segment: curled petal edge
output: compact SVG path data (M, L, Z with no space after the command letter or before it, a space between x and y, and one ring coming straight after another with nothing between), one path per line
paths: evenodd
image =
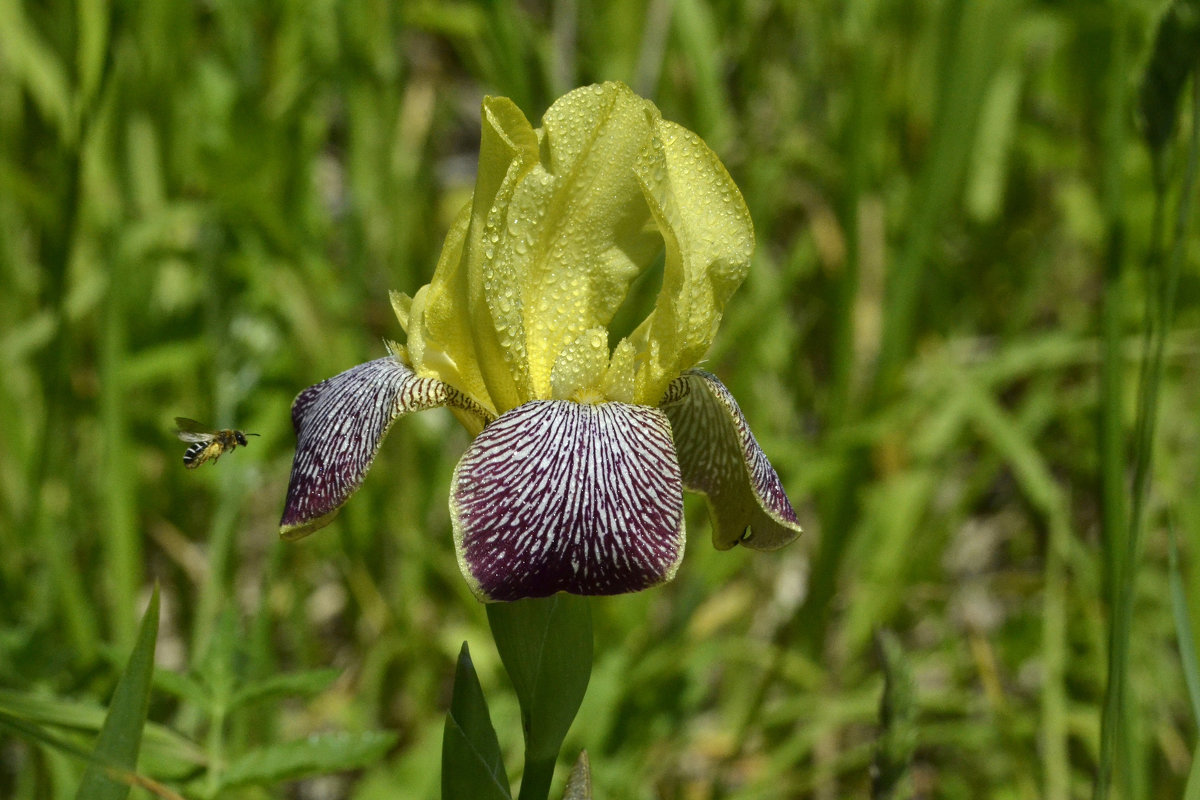
M447 405L462 414L478 417L484 425L493 416L464 394L438 379L420 377L394 352L388 356L361 364L302 391L293 402L292 416L297 442L280 529L281 537L288 540L300 539L330 523L343 505L361 485L391 424L404 414Z
M757 442L732 394L714 375L693 368L671 382L659 406L671 421L685 488L705 494L713 524L713 545L721 551L739 544L755 550L773 550L787 545L801 533L801 528L776 472Z
M684 554L684 525L681 476L666 415L656 408L621 403L583 404L565 401L532 401L501 415L475 438L454 471L449 508L461 571L478 598L490 602L551 595L559 591L585 595L608 595L637 591L672 579Z

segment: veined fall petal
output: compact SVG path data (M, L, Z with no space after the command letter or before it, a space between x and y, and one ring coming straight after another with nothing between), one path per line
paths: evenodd
M485 422L491 415L452 387L435 379L418 377L395 353L354 367L303 391L293 403L292 416L298 442L279 531L284 539L298 539L328 524L360 485L393 421L408 413L451 404Z
M593 595L616 594L640 590L672 578L684 550L682 483L667 418L659 409L620 403L584 404L562 401L532 401L499 417L474 440L454 472L450 504L455 543L462 570L478 597L490 601L545 596L561 591Z
M739 544L756 550L774 550L792 542L802 531L776 472L757 442L732 394L714 375L694 368L672 381L661 405L671 422L684 485L687 489L705 494L713 524L713 545L721 551Z

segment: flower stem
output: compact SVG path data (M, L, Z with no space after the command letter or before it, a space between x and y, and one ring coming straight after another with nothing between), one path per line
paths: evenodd
M518 800L546 800L556 761L564 739L577 713L589 680L592 663L592 627L588 598L560 593L550 597L487 605L488 620L502 661L518 696L525 739L525 768Z
M552 758L527 761L524 774L522 778L518 800L544 800L548 797L557 758Z

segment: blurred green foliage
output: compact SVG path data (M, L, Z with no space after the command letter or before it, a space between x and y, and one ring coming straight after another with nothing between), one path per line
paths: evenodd
M472 185L481 96L510 95L534 121L559 93L592 80L622 79L709 141L743 190L760 237L753 272L731 304L707 366L732 388L795 502L808 533L781 554L712 551L703 504L689 503L690 549L673 584L637 595L594 601L596 668L563 758L588 748L596 798L771 798L864 796L869 789L883 679L872 632L892 629L912 675L916 744L908 780L918 797L1087 797L1098 767L1111 587L1121 555L1102 492L1127 485L1141 331L1155 227L1153 166L1137 134L1136 91L1162 4L937 0L930 2L455 2L0 2L0 690L0 707L91 748L156 580L163 595L158 664L141 770L195 797L213 796L228 765L256 766L255 754L322 732L360 737L332 776L246 789L248 796L432 797L456 657L467 640L509 765L520 751L520 717L478 605L459 576L448 531L447 483L467 439L447 412L417 415L396 426L365 486L333 526L296 545L275 537L293 446L288 406L299 389L382 353L381 338L401 336L386 291L413 291L430 278L445 228ZM1178 796L1188 773L1196 736L1168 596L1167 521L1179 534L1184 585L1200 580L1200 285L1193 229L1165 351L1155 454L1127 667L1131 687L1115 786L1119 797ZM37 740L0 736L0 797L68 797L88 766ZM263 434L213 467L184 471L170 421L179 414ZM1167 142L1165 176L1182 173L1183 147ZM1098 426L1104 396L1117 414L1111 428ZM205 694L218 674L230 704Z

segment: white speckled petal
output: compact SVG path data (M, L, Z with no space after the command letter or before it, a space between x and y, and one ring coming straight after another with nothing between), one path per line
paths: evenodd
M361 484L392 422L404 414L449 404L487 419L487 412L447 384L433 378L420 378L394 355L364 363L302 391L293 403L292 418L298 441L279 533L286 539L298 539L326 525Z
M733 396L717 378L709 373L693 369L672 381L660 406L671 421L685 488L706 494L713 523L713 542L717 549L728 549L737 544L760 550L773 550L788 544L800 534L801 529L776 472L759 446Z
M491 602L550 595L560 591L586 595L610 595L640 590L673 578L684 550L684 530L681 477L666 415L656 408L619 403L583 404L561 401L533 401L500 416L475 439L454 472L450 503L455 542L462 571L478 597Z

